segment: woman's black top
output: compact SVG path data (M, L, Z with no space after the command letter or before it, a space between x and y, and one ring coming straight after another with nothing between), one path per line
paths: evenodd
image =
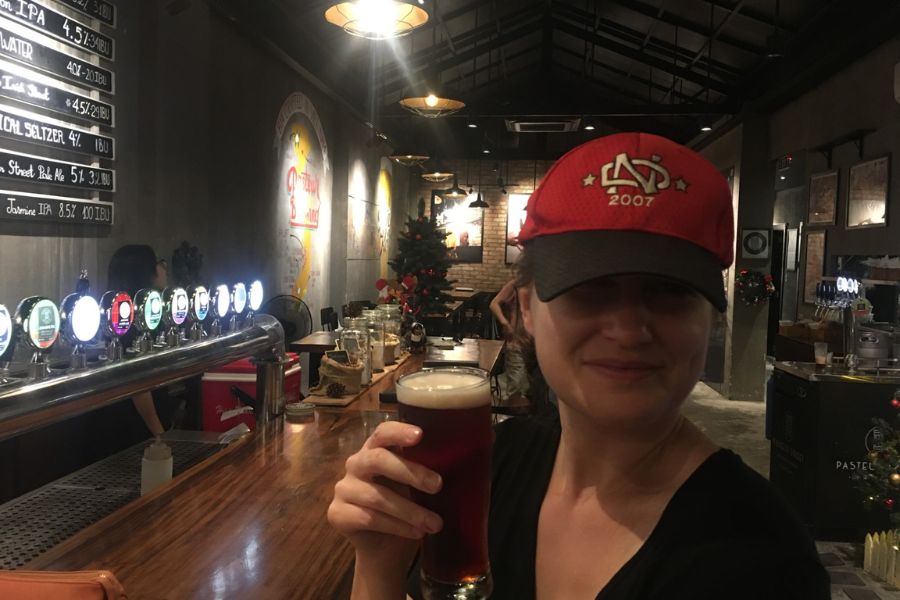
M744 464L738 455L723 448L709 457L675 493L646 542L597 595L596 600L748 599L787 600L825 600L831 597L829 580L811 539L790 508L768 481ZM489 547L495 600L524 600L535 597L535 563L538 517L549 482L560 437L558 420L509 419L496 428L489 530ZM419 599L417 567L410 579L409 594ZM599 539L595 553L600 557L605 549Z

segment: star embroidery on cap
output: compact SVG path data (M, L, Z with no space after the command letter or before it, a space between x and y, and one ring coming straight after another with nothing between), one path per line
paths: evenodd
M651 160L655 163L659 163L662 161L662 157L658 155L655 154L651 156Z
M676 189L679 191L686 192L689 185L683 178L679 178L675 181Z
M593 185L596 179L596 178L593 174L589 172L587 176L583 179L583 187L588 187Z

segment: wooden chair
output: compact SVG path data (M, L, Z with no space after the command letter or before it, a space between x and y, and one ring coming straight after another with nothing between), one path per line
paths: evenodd
M333 307L327 307L320 310L320 322L323 331L333 331L337 329L338 325L338 316Z
M12 571L0 571L0 598L20 600L128 600L124 588L110 571L71 571L67 572L51 571L32 571L14 570Z

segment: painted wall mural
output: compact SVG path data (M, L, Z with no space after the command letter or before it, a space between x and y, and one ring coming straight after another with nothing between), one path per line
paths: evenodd
M276 187L280 238L278 278L279 293L290 293L303 299L314 313L325 304L328 291L328 264L330 248L331 214L331 200L333 173L324 132L318 113L309 98L301 93L294 93L284 101L275 124L275 144L278 162Z

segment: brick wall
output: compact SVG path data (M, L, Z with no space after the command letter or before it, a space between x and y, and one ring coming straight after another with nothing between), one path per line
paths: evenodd
M463 263L454 265L447 276L452 280L456 280L458 286L467 286L486 291L498 291L513 275L512 265L505 265L505 244L507 225L507 197L496 184L499 175L506 179L508 193L527 194L532 193L535 182L540 183L541 178L553 163L549 161L509 161L507 174L507 161L481 160L481 189L484 199L490 206L484 210L483 251L482 263ZM467 189L470 182L478 192L479 161L460 161L446 160L443 165L459 174L459 186ZM435 189L446 189L452 186L452 180L445 183L431 183L420 178L414 198L425 198L426 214L430 211L431 192ZM494 170L499 164L499 170Z

